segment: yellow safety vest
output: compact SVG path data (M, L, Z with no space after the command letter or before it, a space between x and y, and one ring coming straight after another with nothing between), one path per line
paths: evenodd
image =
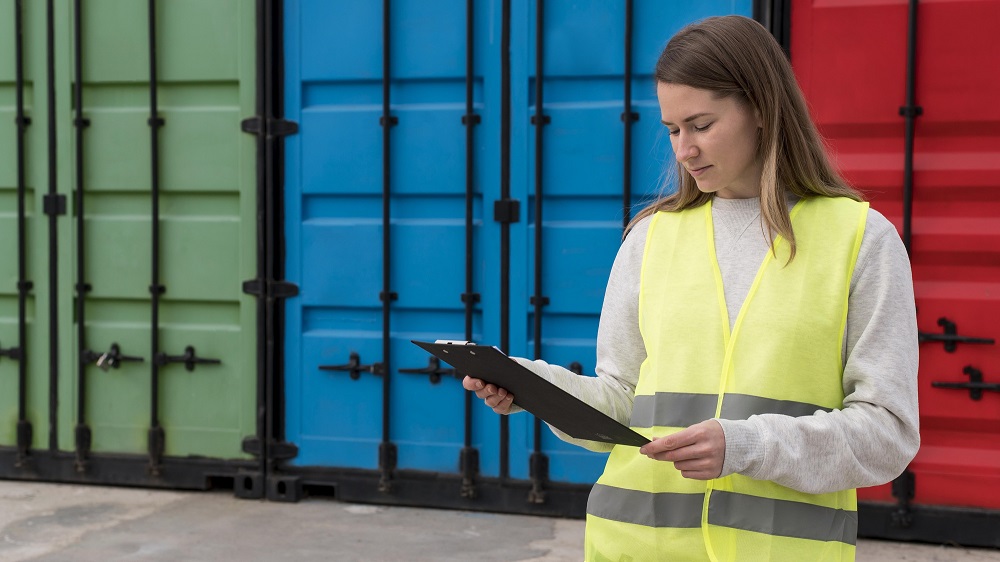
M800 200L790 212L797 245L796 258L788 264L789 242L778 236L762 263L730 334L722 280L715 253L711 204L679 212L655 214L649 228L643 257L639 298L639 325L648 356L641 366L630 426L647 437L661 437L710 418L745 419L761 413L808 417L844 407L842 347L848 308L849 287L866 222L868 205L843 198L814 197ZM634 447L615 446L588 502L585 556L588 561L694 560L731 561L769 560L808 561L854 561L857 529L856 491L810 494L737 474L709 481L685 479L672 463L648 459Z

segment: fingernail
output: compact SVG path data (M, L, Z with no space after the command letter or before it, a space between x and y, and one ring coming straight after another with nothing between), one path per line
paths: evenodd
M483 387L484 386L482 382L480 381L475 384L475 386L477 390L481 390Z

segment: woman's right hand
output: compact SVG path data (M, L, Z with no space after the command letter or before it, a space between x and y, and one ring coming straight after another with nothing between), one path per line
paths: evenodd
M505 389L489 384L482 380L466 376L463 381L463 387L467 390L475 392L477 397L484 400L485 404L494 410L495 413L505 415L510 413L513 404L514 396Z

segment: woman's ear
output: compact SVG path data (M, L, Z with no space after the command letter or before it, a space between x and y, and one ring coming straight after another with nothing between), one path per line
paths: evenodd
M758 108L754 108L754 116L756 123L756 125L758 129L762 129L763 125L761 116L760 111Z

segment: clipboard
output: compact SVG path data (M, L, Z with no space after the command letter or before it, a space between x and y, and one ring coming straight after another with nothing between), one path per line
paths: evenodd
M411 340L416 345L456 368L459 373L466 374L506 389L513 394L517 405L574 438L639 447L650 442L648 439L524 367L494 346L478 345L468 342L439 340L435 343Z

